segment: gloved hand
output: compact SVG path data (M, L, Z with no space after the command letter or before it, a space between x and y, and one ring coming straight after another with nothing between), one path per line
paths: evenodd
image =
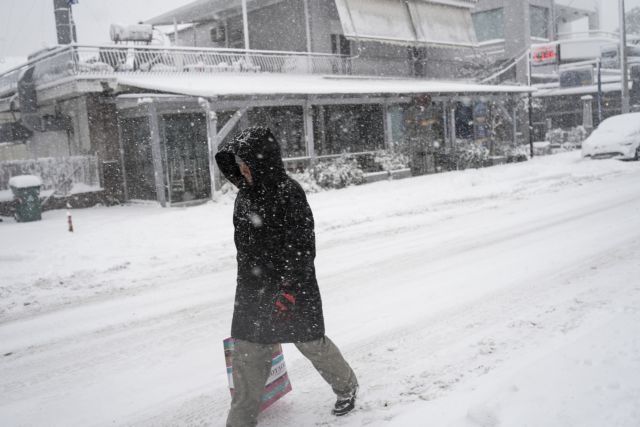
M276 314L279 317L286 317L290 316L295 306L296 300L295 294L291 292L285 291L281 291L278 295L275 302Z

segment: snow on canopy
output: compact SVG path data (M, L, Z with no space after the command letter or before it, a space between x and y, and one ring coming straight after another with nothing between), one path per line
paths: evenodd
M42 181L39 176L29 175L21 175L12 177L9 181L9 186L16 188L24 188L37 187L42 185Z

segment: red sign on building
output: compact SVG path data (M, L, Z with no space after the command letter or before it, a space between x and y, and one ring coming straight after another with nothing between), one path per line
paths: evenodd
M533 45L531 48L531 55L532 65L535 66L549 65L558 64L560 61L559 44L546 44L544 45Z

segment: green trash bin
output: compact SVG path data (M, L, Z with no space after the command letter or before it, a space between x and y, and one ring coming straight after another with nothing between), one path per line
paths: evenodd
M31 175L23 175L12 177L9 182L9 185L13 193L16 206L15 217L16 221L21 222L28 222L41 220L41 215L42 209L39 195L42 182L39 177Z

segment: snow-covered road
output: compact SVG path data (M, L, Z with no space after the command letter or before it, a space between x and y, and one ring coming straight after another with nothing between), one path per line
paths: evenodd
M333 393L292 345L284 347L294 391L262 415L260 426L529 426L640 426L640 163L582 162L574 152L519 164L383 183L312 195L318 238L317 268L323 297L328 335L339 345L359 376L361 391L357 412L340 420L329 415ZM194 208L164 210L151 207L96 208L74 212L77 232L72 236L64 230L64 212L48 212L39 224L0 223L0 297L0 426L187 425L223 426L229 401L221 342L228 333L233 302L235 266L230 219L232 206L228 201Z

